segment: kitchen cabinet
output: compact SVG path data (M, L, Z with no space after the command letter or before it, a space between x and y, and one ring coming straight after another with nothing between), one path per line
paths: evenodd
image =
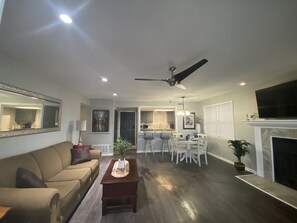
M153 111L141 111L141 123L152 123L153 121Z

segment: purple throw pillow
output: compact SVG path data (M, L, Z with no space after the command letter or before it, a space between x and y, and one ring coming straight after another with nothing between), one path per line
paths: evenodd
M89 149L71 149L71 165L74 165L79 163L86 162L91 160L91 157Z
M26 169L22 168L18 168L17 170L16 177L16 187L19 188L47 188L46 184L33 173L30 171Z

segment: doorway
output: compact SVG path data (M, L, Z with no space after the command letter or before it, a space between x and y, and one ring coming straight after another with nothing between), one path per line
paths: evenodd
M120 114L120 137L126 139L133 145L135 145L135 138L136 140L135 133L135 129L136 124L135 117L135 112L133 111L121 111Z

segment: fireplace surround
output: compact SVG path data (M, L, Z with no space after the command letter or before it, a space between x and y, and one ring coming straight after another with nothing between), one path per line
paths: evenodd
M253 126L254 130L255 142L256 154L257 164L257 168L256 172L258 176L264 177L267 180L271 181L275 181L274 177L273 164L272 139L273 137L297 139L297 120L254 120L244 122L249 125Z

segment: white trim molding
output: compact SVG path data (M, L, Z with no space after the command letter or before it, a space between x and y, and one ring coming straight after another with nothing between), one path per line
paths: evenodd
M243 121L247 124L255 127L270 128L280 128L293 129L297 129L297 120L273 120L257 119L259 120Z

